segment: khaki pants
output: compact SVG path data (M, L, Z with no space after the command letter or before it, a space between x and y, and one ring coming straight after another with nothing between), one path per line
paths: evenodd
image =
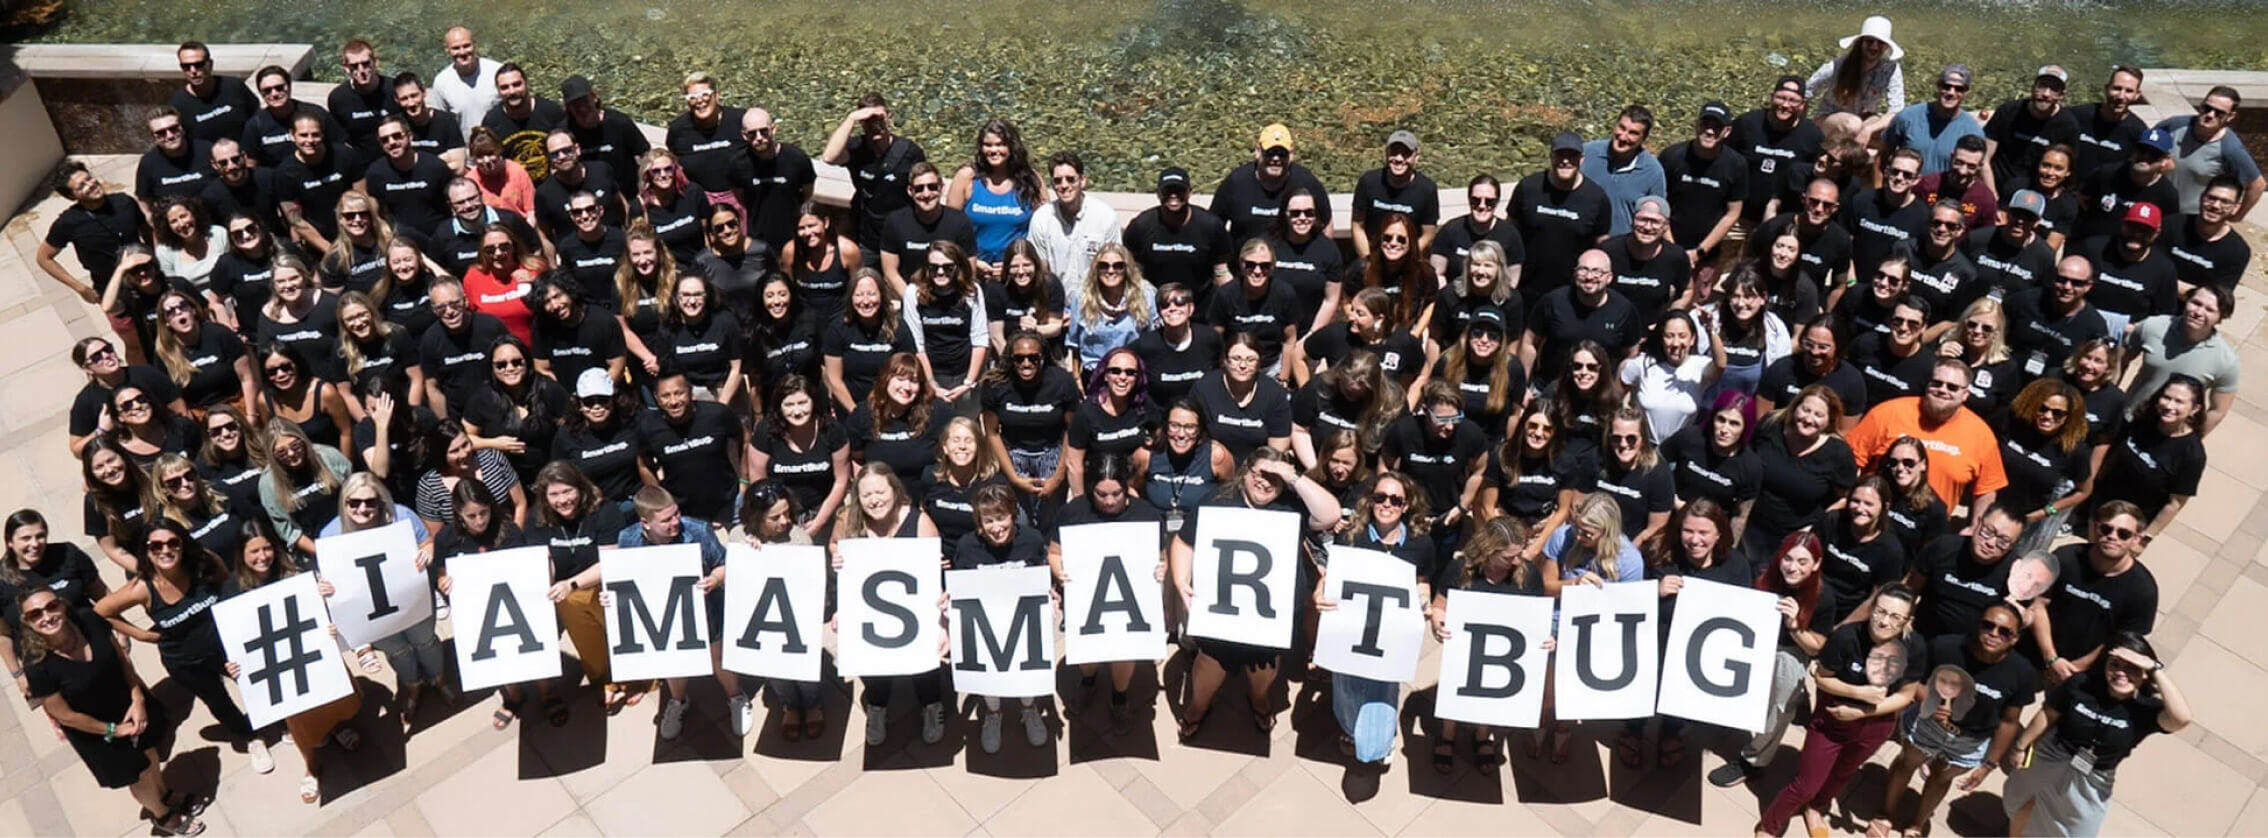
M598 602L598 592L595 588L572 591L557 607L559 621L570 638L587 680L596 686L612 683L603 610Z

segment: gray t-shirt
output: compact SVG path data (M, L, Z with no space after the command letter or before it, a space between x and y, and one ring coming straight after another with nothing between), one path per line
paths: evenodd
M2128 391L2127 411L2130 415L2145 405L2172 374L2179 373L2198 378L2210 391L2233 393L2238 389L2240 369L2238 353L2217 330L2203 341L2192 343L2185 341L2174 315L2156 315L2139 320L2126 338L2126 351L2140 361L2141 370Z
M2226 173L2247 184L2261 176L2261 170L2243 145L2234 128L2225 128L2214 141L2198 141L2190 137L2195 117L2183 116L2166 120L2158 126L2172 133L2176 146L2173 179L2180 196L2181 213L2191 215L2197 214L2199 199L2208 183L2217 175Z

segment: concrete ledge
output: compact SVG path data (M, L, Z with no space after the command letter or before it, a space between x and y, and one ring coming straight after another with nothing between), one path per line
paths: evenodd
M178 82L181 77L175 44L41 44L19 45L0 50L0 60L12 60L33 78L150 79ZM212 44L209 51L219 75L245 77L265 65L276 64L290 70L295 78L308 75L315 50L312 44Z

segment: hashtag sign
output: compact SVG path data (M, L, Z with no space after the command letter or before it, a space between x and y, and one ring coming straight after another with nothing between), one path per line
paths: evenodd
M314 619L301 615L297 598L285 598L280 601L284 614L282 626L277 625L275 618L276 603L262 604L258 610L259 633L245 644L247 653L260 655L266 663L248 674L248 680L254 684L266 683L270 705L284 702L284 681L287 676L296 680L298 687L294 694L310 692L313 688L309 681L308 669L323 658L306 647L306 634L320 625ZM288 646L288 653L279 654L280 649Z

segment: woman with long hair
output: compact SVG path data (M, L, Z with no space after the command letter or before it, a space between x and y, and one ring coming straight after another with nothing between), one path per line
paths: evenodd
M509 225L494 222L481 231L479 257L462 277L467 300L473 312L489 314L499 319L510 333L524 343L531 341L534 312L525 301L535 281L544 275L548 267L541 253L530 243L522 241Z
M1365 455L1355 434L1351 431L1339 430L1325 435L1318 443L1318 464L1305 473L1340 501L1342 513L1341 530L1372 476L1376 459ZM1221 449L1227 467L1218 475L1218 482L1224 482L1234 474L1235 460L1225 456L1225 449ZM1457 508L1461 509L1474 504L1460 504ZM1449 527L1454 532L1462 527Z
M1102 244L1094 253L1081 285L1066 289L1064 337L1070 349L1076 352L1077 369L1082 379L1091 378L1104 357L1112 351L1137 344L1160 327L1159 291L1142 278L1139 265L1125 246L1115 241ZM1180 322L1186 341L1189 323L1186 315Z
M1207 321L1229 342L1240 336L1249 336L1261 355L1261 372L1288 387L1305 380L1298 372L1307 366L1300 350L1300 329L1307 324L1298 319L1299 304L1290 289L1274 282L1276 258L1266 239L1247 239L1239 250L1235 283L1215 288Z
M572 275L561 274L537 281L529 294L539 310L533 327L532 358L536 372L563 385L574 385L586 370L598 370L613 380L621 380L627 367L627 350L622 327L609 310L586 303L583 283Z
M1605 456L1600 458L1600 469L1595 488L1616 500L1622 514L1625 535L1637 544L1646 544L1667 525L1675 503L1675 481L1671 466L1662 459L1652 440L1646 411L1627 405L1616 410L1608 421Z
M1918 698L1922 674L1928 670L1928 648L1910 628L1917 598L1911 590L1895 584L1877 596L1867 622L1843 624L1830 633L1811 672L1816 689L1815 703L1807 724L1796 776L1764 808L1754 832L1777 837L1799 807L1809 834L1828 833L1826 811L1852 779L1890 737L1900 713Z
M422 406L425 387L417 333L386 318L380 306L364 293L351 291L339 296L337 315L341 331L339 345L349 389L341 394L353 397L358 418L367 415L371 408L368 399L358 397L370 379L390 376L403 380L402 391L406 408Z
M1360 263L1359 272L1355 274L1357 288L1380 288L1392 293L1396 302L1390 317L1393 322L1413 326L1430 321L1432 305L1439 292L1439 283L1426 255L1419 250L1419 230L1416 221L1401 213L1387 213L1380 222L1376 245L1370 257Z
M258 427L234 406L222 405L208 411L203 421L203 443L195 457L195 466L204 477L224 494L235 507L249 511L259 508L258 483L265 470L265 441L260 436Z
M831 214L819 203L807 200L798 207L794 239L782 246L781 262L793 286L796 296L820 323L830 325L842 319L847 300L849 279L863 267L863 256L852 237L837 233L832 226Z
M315 804L321 800L320 773L322 746L334 742L347 754L358 750L361 738L352 721L362 708L359 687L350 677L350 694L316 707L293 714L284 720L285 729L302 757L303 775L299 785L299 799L306 804ZM232 597L301 573L266 522L254 519L243 522L230 537L238 549L229 555L236 570L223 583L224 596ZM241 667L232 660L224 665L231 680L239 676Z
M1433 515L1424 490L1405 474L1389 470L1373 479L1369 492L1357 501L1349 526L1337 542L1353 547L1383 552L1410 565L1420 603L1431 603L1434 584L1440 574L1434 540L1428 532ZM1396 707L1402 685L1336 672L1332 674L1332 712L1340 727L1339 744L1341 754L1365 763L1381 763L1389 756L1397 728ZM1317 571L1313 603L1317 612L1337 609L1339 599L1328 595L1327 570Z
M502 451L479 448L459 419L439 420L426 435L425 449L432 464L417 477L414 508L429 531L454 518L453 500L457 488L466 483L481 483L500 506L498 513L525 527L531 510L522 482ZM579 465L580 461L559 459Z
M1517 362L1517 350L1508 338L1505 311L1493 306L1483 306L1473 311L1459 331L1460 335L1434 363L1429 378L1454 386L1462 399L1462 413L1482 429L1493 445L1507 435L1511 416L1518 411L1527 394L1526 372Z
M754 425L744 458L751 481L769 481L793 495L798 517L793 523L814 543L825 536L848 494L852 468L849 442L842 427L828 414L811 379L792 374L774 384L762 417Z
M177 454L165 454L149 468L151 491L144 516L149 521L165 520L177 524L214 555L234 559L240 546L235 540L244 521L261 519L232 505L229 499L206 481L187 458Z
M1061 495L1068 469L1063 457L1072 416L1083 398L1079 386L1071 374L1049 362L1044 336L1035 331L1019 331L1006 341L1004 355L983 383L981 421L987 456L995 460L1006 480L1019 492L1019 507L1029 521L1043 523L1050 518Z
M1555 408L1555 420L1570 439L1597 446L1603 443L1607 420L1624 401L1625 392L1612 370L1613 356L1595 341L1585 339L1577 342L1569 352L1548 392L1550 402Z
M138 566L131 547L137 545L146 526L144 501L147 496L148 475L131 462L127 454L108 434L89 441L79 455L85 491L83 498L83 532L94 539L106 558L130 573Z
M1766 243L1765 252L1753 261L1735 267L1733 274L1738 275L1744 267L1754 270L1769 308L1794 333L1798 325L1811 322L1822 313L1824 292L1808 273L1801 257L1804 244L1794 225L1790 225L1777 236Z
M78 457L90 440L107 435L115 419L109 412L111 397L116 389L131 382L156 395L166 410L178 413L188 413L187 407L180 398L179 392L162 369L142 365L128 365L113 342L103 337L80 339L71 350L72 361L86 376L86 380L73 399L68 418L69 451Z
M338 232L317 265L317 273L326 289L371 293L385 279L387 263L385 245L396 237L394 228L382 217L378 202L365 192L350 190L340 195L337 206Z
M839 574L843 560L840 543L846 539L891 538L935 538L940 533L888 464L878 461L862 464L853 483L855 499L838 518L829 543L833 570ZM944 712L940 673L933 671L910 676L862 678L865 688L860 700L866 714L865 740L870 748L883 744L887 736L887 706L900 681L910 681L923 717L922 739L928 745L941 741L944 733ZM940 556L941 567L947 562Z
M211 221L205 203L195 197L174 196L156 199L151 208L157 223L151 225L155 258L162 275L187 281L200 290L209 288L210 275L219 258L225 252L226 230Z
M1434 587L1434 597L1427 616L1435 640L1446 643L1453 635L1447 620L1448 590L1457 589L1486 593L1545 596L1543 567L1528 546L1532 531L1516 517L1500 515L1476 522L1453 566L1445 561L1443 574ZM1494 727L1472 724L1474 764L1485 774L1493 775L1504 760ZM1431 762L1438 773L1452 772L1460 722L1440 718L1440 735L1432 750ZM1539 640L1539 649L1547 655L1556 649L1555 637L1547 636Z
M676 264L691 264L704 245L703 226L710 203L704 190L691 183L675 154L668 149L656 147L637 158L641 174L637 196L641 216L648 225L648 235L656 237Z
M1838 625L1880 590L1904 578L1909 555L1893 532L1886 512L1896 492L1891 483L1879 473L1862 477L1851 489L1841 509L1833 512L1826 526L1819 528L1826 561L1822 569L1827 597L1820 600Z
M2025 381L2020 359L2013 358L2007 340L2010 325L2004 308L1998 299L1988 296L1977 299L1966 308L1938 345L1938 355L1958 359L1972 367L1972 381L1965 405L1980 417L1998 414L2001 406L2013 397Z
M1148 524L1157 532L1162 561L1155 565L1153 582L1165 582L1166 566L1161 554L1168 534L1160 508L1135 493L1142 474L1125 455L1108 454L1095 457L1093 466L1086 471L1088 483L1080 495L1065 504L1047 531L1047 559L1058 586L1069 585L1073 578L1063 559L1062 528L1085 524L1122 522ZM1114 732L1125 730L1131 717L1129 693L1137 667L1155 664L1131 660L1109 662L1110 682L1109 722ZM1066 708L1082 707L1099 692L1096 687L1102 664L1080 664L1079 691L1065 698Z
M1030 161L1030 155L1015 125L995 116L979 127L970 159L954 172L943 199L947 206L964 211L975 230L976 251L973 255L978 271L988 278L1000 274L1010 245L1025 238L1034 211L1048 198L1048 191Z
M2162 532L2198 490L2208 457L2202 439L2206 388L2199 380L2182 373L2172 374L2143 410L2135 412L2122 437L2103 460L2087 503L2089 512L2107 502L2124 500L2139 508L2144 527L2140 536L2145 544Z
M1860 124L1855 139L1863 145L1871 141L1906 105L1902 67L1903 49L1892 40L1892 26L1887 16L1868 16L1859 33L1841 40L1843 53L1822 64L1805 82L1804 96L1816 103L1813 116L1823 118L1837 114L1848 114L1858 118Z
M152 521L138 547L133 577L135 582L110 593L97 603L95 610L119 632L136 641L154 644L169 678L195 696L236 743L249 752L254 773L266 774L275 768L268 749L226 687L225 652L210 608L221 600L228 573L221 560L204 549L179 526L169 521ZM125 612L139 606L150 619L153 628L142 628L124 620Z
M296 244L276 238L261 217L245 210L238 210L225 219L227 250L220 256L208 278L207 291L228 303L228 314L221 321L242 335L250 335L256 327L259 313L272 293L272 267L278 256L288 255L305 263Z
M2089 430L2089 442L2093 449L2092 461L2099 462L2111 441L2121 434L2126 420L2125 407L2128 396L2117 381L2123 365L2123 352L2115 339L2092 339L2076 346L2059 369L2051 374L2078 389L2083 402L2083 414Z
M923 384L923 372L917 358L908 354L893 355L874 382L866 403L857 407L845 420L844 427L854 459L862 463L881 462L890 465L894 473L920 475L922 468L934 460L937 442L951 414L935 401L931 390Z
M853 272L846 295L847 303L840 316L833 318L822 334L823 375L833 414L848 416L866 401L879 377L896 355L912 355L916 350L910 331L905 328L895 303L886 295L886 283L878 268L864 267Z
M336 296L317 285L315 277L305 264L292 256L278 256L272 263L271 295L258 313L253 345L287 344L298 347L301 357L316 368L301 367L303 374L331 381L344 380L343 366L340 362Z
M527 543L548 546L554 580L547 594L557 608L560 624L572 641L587 683L603 686L602 704L610 716L640 701L652 683L617 684L611 676L604 611L599 601L600 551L615 549L615 537L624 526L624 519L613 504L602 502L595 486L570 463L551 462L538 471L533 487L535 514L526 532ZM556 695L545 697L545 717L554 727L563 726L570 716L566 703ZM507 707L517 713L517 697L506 690Z
M664 315L674 304L671 295L678 278L678 263L664 242L647 224L645 219L634 220L625 235L624 254L617 268L615 282L620 308L616 316L621 326L627 354L637 362L631 365L635 380L649 381L660 372L659 340Z
M260 412L272 418L291 422L312 438L344 450L351 447L354 419L348 401L331 381L320 379L314 373L314 361L307 357L298 343L264 342L254 355L261 371Z
M910 280L900 307L907 333L913 338L924 379L933 398L955 413L973 413L975 405L972 395L989 351L988 312L969 257L954 241L933 241L920 268Z
M407 733L415 724L420 699L427 688L435 690L444 704L453 704L456 696L446 682L442 649L435 633L435 618L429 613L426 619L372 644L388 661L397 678L397 719ZM433 553L429 530L413 511L394 502L381 479L365 471L349 476L340 490L342 513L323 527L322 536L327 537L387 526L398 521L408 521L418 547L416 562L419 571L429 571Z
M398 331L406 331L413 342L438 320L428 300L430 284L446 271L427 258L418 240L405 236L398 236L386 242L384 274L366 296L380 308L383 318Z
M1890 480L1890 493L1886 498L1885 514L1907 556L1914 555L1925 545L1947 531L1950 523L1948 506L1930 484L1928 448L1917 437L1904 436L1894 441L1877 462L1877 472Z
M922 472L914 492L926 517L932 522L948 552L967 534L976 530L978 523L973 508L973 498L985 486L995 484L1007 485L1006 472L997 461L984 452L981 441L984 435L977 422L967 417L950 417L938 437L932 462Z
M1587 443L1571 443L1555 418L1549 398L1531 399L1512 425L1511 434L1488 455L1478 500L1480 515L1510 514L1533 532L1550 534L1566 521L1579 499L1595 488L1597 451ZM1541 554L1542 538L1529 539L1530 559Z
M1291 455L1280 449L1260 446L1245 457L1239 475L1199 507L1189 509L1189 518L1170 544L1169 557L1174 586L1185 613L1194 606L1193 569L1198 516L1203 508L1240 508L1273 510L1300 513L1306 532L1325 533L1337 527L1342 515L1338 500L1295 468ZM1177 736L1185 743L1199 731L1232 667L1245 672L1253 724L1264 736L1272 732L1277 719L1268 694L1278 672L1281 650L1201 637L1196 640L1197 652L1190 666L1191 695L1180 717Z
M90 608L110 592L89 555L70 541L50 541L50 528L43 514L27 507L9 514L0 533L0 665L4 665L18 688L27 698L32 696L24 674L25 616L17 607L21 598L35 591L51 591L70 609Z
M1756 456L1748 445L1757 422L1755 397L1735 391L1719 392L1710 409L1661 444L1659 453L1672 469L1678 501L1681 505L1700 498L1709 498L1731 513L1734 541L1745 528L1746 520L1760 489L1761 476Z
M1786 536L1818 522L1820 512L1835 504L1857 481L1857 469L1848 443L1836 432L1843 415L1842 401L1833 389L1824 384L1814 384L1801 389L1791 401L1763 421L1753 442L1762 476L1757 500L1739 543L1753 563L1765 562Z
M1672 308L1648 332L1639 353L1621 362L1617 377L1637 406L1645 411L1653 443L1658 445L1685 426L1705 403L1703 394L1710 391L1728 362L1725 339L1717 332L1715 315Z
M44 588L31 588L10 601L14 610L25 615L23 678L27 685L26 696L49 715L100 787L126 789L150 816L156 835L191 836L202 834L206 825L195 817L204 804L192 795L169 789L162 772L154 728L164 726L163 705L150 701L147 688L134 668L124 634L90 610L72 607L62 596Z
M1995 497L1995 502L2023 513L2025 530L2011 550L2017 555L2048 547L2065 523L2071 510L2084 503L2092 491L2092 461L2083 398L2074 386L2053 377L2034 381L2019 392L2007 413L1994 418L1993 427L2009 482Z
M988 316L992 347L996 355L1005 350L1007 337L1012 333L1030 331L1040 336L1050 364L1063 358L1067 308L1065 289L1034 244L1023 238L1009 244L1001 262L999 279L983 283L984 296L989 309Z
M168 412L160 412L147 392L130 384L112 392L111 410L115 420L109 435L136 467L145 469L157 457L168 452L185 454L194 451L199 443L198 425L187 417Z
M810 545L816 543L809 528L803 525L797 493L779 481L759 478L743 492L739 518L743 523L744 542L762 559L766 547L772 545ZM820 737L825 732L825 714L821 690L824 685L821 681L800 681L783 678L765 678L762 685L776 707L780 708L780 728L783 738L792 743ZM846 466L840 472L847 482L849 470ZM718 666L720 679L729 671ZM721 654L721 645L711 645Z
M1291 396L1292 420L1291 448L1305 469L1316 465L1315 436L1336 428L1355 431L1367 455L1376 455L1387 441L1389 428L1410 413L1410 404L1399 383L1383 370L1377 354L1360 349L1315 376Z
M2049 689L2041 708L2011 748L2002 796L2011 835L2097 835L2107 814L2117 767L2151 734L2177 734L2195 720L2190 704L2166 674L2167 667L2152 645L2138 633L2122 632L2110 641L2093 669Z
M1666 641L1682 587L1689 578L1738 587L1752 586L1755 575L1747 561L1731 548L1735 532L1725 507L1703 497L1679 510L1669 526L1639 544L1646 561L1646 576L1656 583L1659 599L1657 622ZM1686 747L1681 734L1687 721L1671 715L1655 714L1660 723L1656 762L1665 769L1682 763ZM1642 735L1649 719L1641 718L1627 721L1613 748L1624 766L1637 771L1646 767ZM1661 645L1665 658L1668 644Z
M346 457L335 448L314 442L298 425L281 418L270 420L264 435L268 444L266 473L259 482L260 505L287 548L302 556L314 556L315 534L338 514L340 485L353 471Z
M1392 294L1380 288L1363 288L1349 295L1341 307L1341 317L1304 339L1300 353L1303 363L1293 369L1292 381L1303 384L1312 376L1306 361L1324 369L1343 363L1356 351L1366 351L1375 355L1381 367L1408 392L1418 392L1428 378L1431 346L1411 332L1419 324L1406 324L1394 319L1395 305Z
M568 413L569 396L556 380L537 374L531 367L532 354L525 343L509 335L493 344L487 352L490 374L486 386L476 390L461 414L464 427L476 447L502 451L525 482L531 480L535 472L547 462L561 417Z
M1753 395L1758 391L1765 368L1792 353L1793 343L1788 323L1774 308L1764 278L1752 264L1742 263L1718 282L1721 289L1712 301L1695 309L1697 314L1704 312L1718 326L1709 341L1724 343L1725 356L1724 368L1704 396L1713 401L1727 391Z
M156 332L154 356L195 413L221 403L234 403L240 406L253 403L257 380L243 342L233 330L207 320L205 304L190 293L170 289L159 298L159 326Z
M513 212L524 218L534 218L535 186L530 175L522 164L504 153L501 141L488 126L475 126L466 140L466 163L463 174L479 187L483 201L491 208Z
M1143 360L1131 347L1121 347L1107 352L1087 381L1086 396L1074 410L1066 436L1064 458L1068 463L1067 481L1074 498L1085 484L1083 470L1090 459L1106 452L1129 456L1142 446L1157 421Z
M757 303L746 325L748 335L744 355L745 391L753 409L761 408L762 397L776 382L791 375L814 379L821 373L821 323L799 298L786 274L774 272L760 282Z
M1623 534L1620 508L1614 499L1599 492L1585 496L1565 522L1552 530L1542 543L1540 568L1545 595L1557 598L1569 584L1584 584L1602 587L1609 582L1635 582L1644 580L1644 556ZM1554 764L1565 763L1571 756L1575 723L1557 720L1554 711L1556 689L1547 689L1544 719L1530 748L1530 757L1540 757L1548 742L1549 757Z
M1768 561L1761 565L1752 587L1776 596L1780 630L1763 728L1744 744L1737 757L1709 773L1711 783L1728 788L1753 777L1771 762L1797 709L1810 660L1817 655L1835 624L1833 595L1825 592L1820 568L1826 556L1821 538L1809 531L1796 531L1782 539Z

